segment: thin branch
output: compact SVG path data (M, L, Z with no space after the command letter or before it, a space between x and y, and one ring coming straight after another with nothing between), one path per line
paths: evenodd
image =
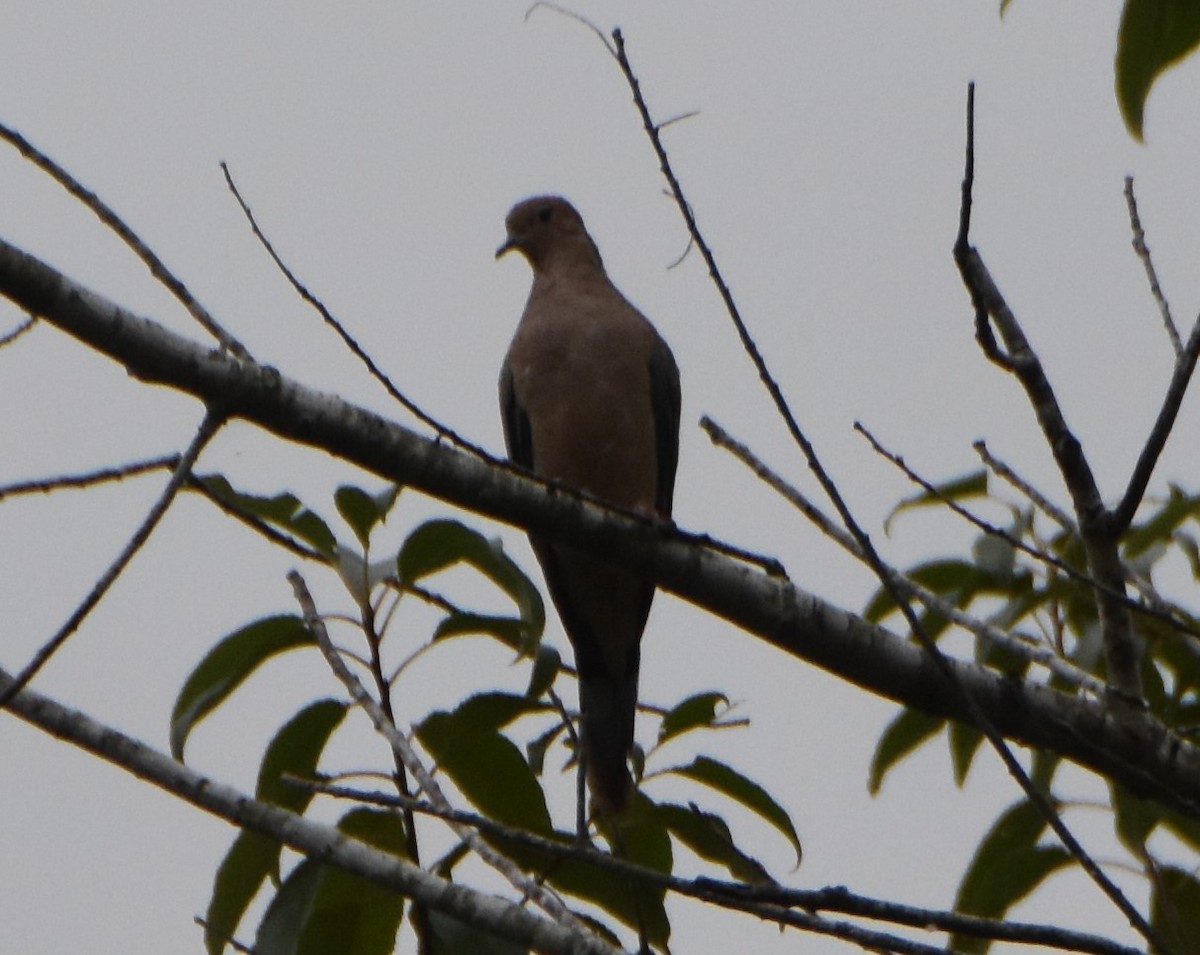
M252 423L280 439L320 450L386 480L402 484L483 515L581 549L656 579L660 586L791 655L889 699L921 708L932 715L971 721L960 700L936 674L922 650L894 632L829 603L783 577L767 574L682 540L672 528L625 516L509 469L489 465L446 444L422 436L373 411L310 389L273 369L231 360L118 305L0 238L0 292L22 309L39 315L98 354L111 358L138 380L221 405L229 415ZM1049 749L1190 817L1200 820L1200 750L1147 713L1114 714L1094 701L955 661L953 668L1001 731L1021 744Z
M1142 261L1147 277L1152 297L1159 309L1163 324L1177 360L1182 356L1183 347L1178 330L1171 314L1171 310L1161 287L1148 245L1145 239L1145 234L1140 218L1134 187L1134 178L1130 175L1126 175L1124 183L1124 193L1127 204L1132 235L1132 245L1138 257Z
M1041 642L1017 632L1010 632L978 619L886 563L885 568L893 581L905 594L969 632L1024 659L1044 667L1068 684L1101 697L1106 687L1090 674L1066 660ZM825 535L862 563L868 563L855 539L836 525L794 486L783 479L745 445L735 439L708 417L701 420L701 425L715 445L728 451L744 464L762 481L798 509Z
M1018 475L1007 463L993 456L983 440L976 440L972 446L986 467L1024 496L1037 508L1064 530L1072 534L1078 534L1078 528L1074 520L1033 486Z
M602 940L589 930L575 930L539 916L521 904L445 880L423 870L399 856L375 848L327 826L260 800L202 774L137 740L27 688L8 701L8 709L33 726L94 755L242 829L263 834L311 858L328 863L484 931L536 951L553 955L622 955L622 950ZM0 669L0 693L5 694L14 685L7 673Z
M980 310L996 325L1004 341L1011 372L1022 385L1071 498L1088 561L1090 573L1111 591L1124 592L1126 576L1117 547L1117 534L1079 440L1069 428L1044 369L980 255L969 239L971 196L973 184L974 88L971 84L968 94L967 166L962 185L963 210L953 256L979 318ZM1121 710L1142 708L1140 662L1128 607L1099 590L1097 598L1110 692L1116 706Z
M492 461L492 456L431 416L401 392L358 342L315 294L304 285L282 259L259 225L252 211L234 181L228 165L222 161L221 167L228 187L241 209L256 238L296 293L313 308L339 337L348 350L362 362L372 377L381 384L390 396L416 418L429 427L440 437L449 441L456 446L485 460Z
M179 453L175 453L125 465L93 471L31 480L0 486L0 502L6 498L32 494L47 494L58 490L86 488L110 482L117 481L168 468L177 468L180 458Z
M209 407L191 443L180 456L170 480L122 551L96 582L88 594L57 632L44 643L6 689L0 692L0 710L25 686L77 630L90 612L101 600L160 522L190 472L192 466L202 450L224 422L224 414Z
M292 586L308 627L313 634L332 671L343 684L353 700L366 712L375 728L388 743L395 757L413 777L422 791L436 805L450 810L450 804L436 781L424 766L409 742L353 673L349 669L332 643L302 576L297 571L290 571L287 577ZM525 897L532 899L558 923L574 931L588 931L577 917L552 893L543 886L527 877L513 862L491 847L469 828L453 826L457 835Z
M238 340L224 329L143 240L105 203L93 192L85 187L59 164L32 144L20 133L0 122L0 138L11 144L27 159L50 176L71 195L78 200L123 241L145 264L154 278L170 291L196 321L229 353L240 358L249 357L248 352Z
M1154 930L1096 864L1060 818L1047 797L1034 784L991 721L964 684L956 678L956 672L924 628L907 599L890 576L868 535L859 525L798 424L745 325L673 171L627 55L620 29L612 31L618 62L629 86L644 126L678 206L741 339L788 430L844 524L858 544L872 569L900 608L914 636L976 725L984 734L1011 775L1070 852L1104 892L1148 941L1156 941ZM1010 354L1015 354L1019 374L1052 403L1038 410L1048 424L1062 424L1054 433L1064 441L1074 440L1053 403L1053 394L1034 357L1032 366L1027 359L1032 355L1014 319L999 322ZM1077 470L1082 488L1084 478L1091 480L1090 470L1077 444L1052 444L1057 457ZM1125 629L1117 628L1121 615L1114 612L1110 602L1101 600L1102 616L1108 609L1110 646L1129 647L1120 637L1131 636L1127 611L1122 607ZM965 242L970 216L964 213L960 226L961 245L975 253ZM1123 575L1107 582L1118 589L1123 588ZM970 125L973 129L973 86L969 102ZM1110 671L1120 660L1115 651L1110 656ZM1088 528L1083 516L1092 512L1080 506L1081 525ZM1092 571L1100 575L1112 568L1094 566ZM1128 693L1127 681L1118 681L1119 688ZM995 314L989 303L988 314Z
M996 323L1005 342L1013 371L1024 387L1072 497L1092 573L1112 589L1123 592L1125 577L1095 480L1079 442L1069 429L1041 365L976 249L969 243L970 217L974 177L974 82L968 87L966 168L962 188L962 211L953 255L979 315L981 306ZM1169 951L1155 930L1083 848L1045 795L1034 785L986 718L983 730L1029 798L1085 872L1151 946L1164 953ZM1128 608L1099 591L1098 605L1103 628L1110 686L1127 702L1140 700L1140 679ZM971 698L964 692L967 709L978 709Z
M1064 950L1107 955L1142 955L1137 950L1088 933L1075 932L1052 926L977 917L958 913L917 907L860 895L840 886L813 890L796 889L772 883L754 885L709 878L684 879L602 852L586 844L559 841L500 823L475 813L444 809L423 801L300 778L288 774L286 782L312 793L385 807L405 809L472 827L484 834L545 852L556 857L583 862L675 893L732 909L763 914L761 905L858 916L924 930L951 932L999 941L1044 945Z
M303 559L327 564L329 559L311 547L272 526L257 515L248 512L217 494L195 475L190 475L187 484L187 488L199 494L225 514L237 520L273 544L287 550Z
M593 32L608 51L615 58L619 57L617 51L612 45L602 30L594 23L581 15L565 7L547 0L539 0L529 7L525 15L526 22L538 9L545 9L574 20Z
M12 331L0 336L0 348L10 345L33 328L36 324L38 319L36 315L30 315L17 325Z
M1200 354L1200 318L1198 318L1183 349L1179 354L1161 407L1150 434L1140 454L1123 498L1111 515L1111 526L1113 534L1119 534L1128 528L1143 497L1153 471L1170 435Z
M1034 559L1058 570L1071 579L1097 591L1103 591L1112 599L1123 602L1132 612L1158 619L1179 631L1200 637L1200 632L1187 622L1161 608L1148 606L1122 592L1114 591L1105 584L1054 555L1026 543L1019 537L982 519L943 494L933 485L909 467L903 457L885 448L861 422L856 421L854 427L871 445L874 451L902 471L911 481L924 489L926 493L936 498L950 510L986 534L1001 540Z

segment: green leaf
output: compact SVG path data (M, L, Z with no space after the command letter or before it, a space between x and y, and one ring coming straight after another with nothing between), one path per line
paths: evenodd
M1150 921L1174 955L1200 955L1200 882L1193 873L1176 867L1164 866L1158 870L1152 882L1152 888Z
M561 656L557 649L540 643L534 655L534 660L529 685L526 691L526 696L531 699L540 699L553 684L562 668L562 661Z
M1151 801L1137 797L1112 781L1109 786L1114 813L1114 821L1117 834L1123 844L1136 856L1140 858L1145 854L1145 842L1162 820L1162 810Z
M944 507L947 500L958 502L972 498L987 496L987 470L981 469L935 486L934 492L923 492L903 500L889 513L884 522L884 532L890 535L892 524L897 517L908 511L932 506L937 507Z
M802 852L800 841L789 815L761 786L727 765L705 756L699 756L690 764L673 768L667 772L697 781L742 804L775 828L786 837L796 853L797 865L801 862Z
M918 583L937 594L944 596L958 607L965 608L980 591L989 588L995 588L996 583L990 573L969 561L958 559L938 559L920 565L908 572L908 576ZM873 622L880 622L897 609L897 604L885 588L880 588L872 598L864 612L864 617Z
M204 658L188 677L175 702L171 717L170 740L172 755L182 761L187 737L195 726L210 712L218 706L263 663L277 654L303 646L314 645L315 641L301 618L293 615L279 615L258 620L223 638Z
M717 692L706 692L692 695L674 706L663 718L658 731L658 745L694 729L713 726L717 718L718 707L725 711L729 705L729 700L724 694Z
M1115 68L1117 97L1123 118L1130 133L1138 140L1143 139L1144 108L1152 85L1163 72L1193 51L1200 41L1200 5L1191 0L1126 0L1119 28Z
M371 495L356 486L342 485L335 493L335 504L339 513L354 533L365 552L368 548L370 536L374 528L384 522L400 491L400 485L392 485L376 495Z
M960 884L955 905L955 911L987 918L1002 918L1012 906L1023 899L1055 871L1073 862L1071 855L1059 846L1039 846L1038 841L1046 826L1044 819L1031 803L1022 800L1004 812L981 842ZM980 938L955 935L950 941L949 950L965 953L986 952L990 942Z
M285 492L269 497L238 492L222 475L197 476L197 481L205 487L211 495L235 510L254 516L305 541L321 554L329 559L335 556L336 540L328 526L320 517L303 505L295 495Z
M435 630L432 640L437 641L465 635L485 635L493 637L506 646L518 652L523 651L530 629L528 623L519 618L510 616L498 616L459 611L453 611L441 620Z
M467 799L484 815L509 825L545 835L552 833L551 820L542 791L529 766L513 743L497 731L491 721L495 714L482 709L473 709L468 701L453 712L438 711L431 714L417 727L417 737ZM518 696L526 705L531 701Z
M490 540L457 521L445 519L427 521L411 533L403 544L397 559L397 569L402 583L413 584L430 575L459 563L466 563L485 575L511 598L516 605L525 629L521 642L522 648L530 652L540 639L545 623L545 613L541 597L535 585L505 552L500 540Z
M302 815L314 796L312 792L285 782L282 777L286 773L305 778L315 775L320 756L329 738L342 721L346 712L345 704L332 700L321 700L303 709L278 731L268 747L261 765L256 792L258 799ZM277 873L281 849L279 842L258 833L242 830L218 868L206 915L205 946L210 955L218 955L236 931L246 911L268 877Z
M532 713L544 713L548 711L547 705L522 694L518 695L497 691L474 694L461 703L455 712L455 718L460 721L459 725L469 732L486 731L498 731L522 716Z
M653 946L665 951L669 940L670 924L665 911L665 887L651 885L582 861L566 859L553 863L546 872L547 881L558 890L588 900L621 920L625 925L641 930ZM611 845L619 845L618 855L643 866L665 874L673 870L673 857L670 835L654 804L644 793L638 792L618 825L619 834L614 834L602 820L597 823Z
M264 916L255 941L255 955L322 955L345 952L357 955L392 955L403 911L403 897L349 872L308 858L299 864L281 885ZM362 808L350 811L337 825L342 833L398 856L405 852L404 827L398 814Z
M868 790L871 796L878 795L887 772L922 744L937 734L946 723L944 719L931 716L919 710L906 708L895 717L881 735L871 762L868 781Z
M1188 495L1176 486L1171 486L1167 499L1150 518L1133 526L1122 538L1122 552L1125 560L1132 561L1156 546L1171 545L1174 532L1189 519L1200 516L1200 498Z
M955 783L960 788L965 784L971 764L983 741L983 733L975 727L952 720L949 726L948 739Z
M694 803L686 805L657 804L656 811L669 831L700 858L724 866L735 879L754 884L767 884L775 881L758 861L740 850L735 844L727 823L718 815L700 810Z

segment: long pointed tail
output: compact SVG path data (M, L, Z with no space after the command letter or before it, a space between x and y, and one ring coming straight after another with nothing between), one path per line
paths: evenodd
M608 675L581 674L579 684L583 749L588 785L600 811L609 816L619 816L628 805L634 790L633 782L627 767L627 758L633 742L634 720L637 698L637 672L636 665L628 676L615 679Z

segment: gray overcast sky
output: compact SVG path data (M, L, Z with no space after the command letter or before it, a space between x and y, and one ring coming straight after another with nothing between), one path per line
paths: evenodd
M563 192L580 208L615 280L671 341L683 373L685 432L675 517L683 524L779 557L802 586L854 610L865 602L872 580L704 438L694 421L707 412L807 489L813 484L769 406L696 255L670 270L687 242L616 66L586 28L544 10L525 20L525 3L10 3L0 35L0 119L23 132L106 199L258 357L309 384L400 414L291 292L252 239L217 167L224 159L280 252L416 402L457 430L499 451L494 379L530 282L521 261L492 262L509 205L530 192ZM576 9L605 29L620 25L656 117L700 111L665 134L673 162L746 317L810 437L889 560L902 564L964 545L971 535L947 518L911 517L886 538L878 522L909 488L851 432L857 418L934 479L976 467L970 443L980 437L1061 500L1050 458L1017 387L981 358L950 252L957 221L966 81L978 80L976 240L1046 364L1109 497L1118 495L1165 388L1171 353L1130 243L1121 178L1133 172L1159 273L1183 323L1200 302L1197 63L1171 72L1150 99L1145 147L1126 136L1111 89L1118 4L1016 2L1002 24L991 0L916 3L581 3ZM986 752L964 792L953 789L941 743L895 771L876 800L864 792L870 751L895 708L787 658L676 601L660 598L644 645L643 696L665 703L707 686L726 690L754 726L710 743L785 800L805 843L799 886L835 884L916 904L946 907L975 840L1017 793ZM0 919L8 952L195 952L212 874L234 831L8 718L0 719L0 845ZM39 680L38 688L164 748L171 703L186 674L218 636L261 613L291 609L283 558L190 500L181 503L109 599ZM0 482L98 466L182 447L202 414L191 401L148 390L46 327L0 358ZM6 625L0 664L15 670L60 623L125 540L161 484L157 479L89 493L7 502L0 509L0 616ZM126 249L13 151L0 151L0 234L120 302L199 338L199 333ZM263 743L300 702L339 690L317 660L297 659L261 676L197 733L187 755L196 768L249 790ZM325 510L331 489L364 476L237 426L221 435L201 464L261 492L289 488ZM847 947L676 904L675 951L837 952ZM507 658L476 640L434 659L402 705L411 717L491 682L520 683ZM1091 885L1070 874L1051 897L1020 912L1134 940ZM1196 401L1187 401L1154 488L1193 474ZM746 841L778 875L790 869L786 846L733 811ZM1068 816L1099 854L1116 854L1100 813ZM342 743L339 765L378 763L382 749L370 738ZM392 520L392 534L447 507L413 497ZM532 570L519 533L491 526ZM1102 794L1095 779L1072 778L1080 797Z

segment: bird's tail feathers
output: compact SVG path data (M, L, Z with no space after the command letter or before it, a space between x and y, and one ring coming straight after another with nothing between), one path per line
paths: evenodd
M627 767L627 758L633 742L634 720L637 698L636 670L632 677L616 680L610 678L581 675L579 685L583 748L588 786L599 811L610 817L620 816L627 807L634 791L634 784Z

